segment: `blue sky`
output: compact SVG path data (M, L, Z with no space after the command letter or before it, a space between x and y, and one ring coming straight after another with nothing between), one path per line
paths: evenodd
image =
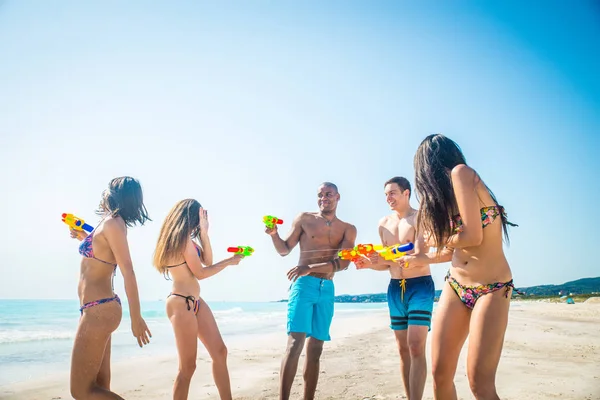
M257 251L239 265L201 283L202 295L209 300L256 301L285 298L289 284L284 273L296 263L299 249L284 259L276 254L260 218L269 213L284 219L283 234L297 212L316 209L316 188L323 181L334 181L340 188L339 218L357 225L359 242L377 242L377 220L389 212L384 200L383 181L400 174L414 181L413 157L418 144L427 134L441 132L459 142L470 165L477 169L519 227L511 229L511 244L506 249L517 287L553 283L599 275L593 250L597 246L594 207L600 193L598 181L600 137L600 8L590 1L530 3L419 2L365 1L148 2L4 1L0 6L0 173L3 187L0 206L4 213L0 238L0 298L76 298L80 257L59 214L69 211L95 224L94 210L109 179L128 174L141 180L152 223L129 230L130 244L142 299L164 299L171 286L150 264L161 222L175 201L192 196L209 210L211 236L216 259L227 258L226 246L251 244ZM335 276L337 294L385 292L389 274L351 269ZM448 264L432 267L437 289L441 287ZM124 295L120 274L115 283L117 292Z

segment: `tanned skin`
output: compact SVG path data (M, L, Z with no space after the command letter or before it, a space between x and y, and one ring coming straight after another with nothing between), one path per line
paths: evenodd
M379 221L379 234L383 245L388 246L413 242L415 246L414 254L420 254L429 250L422 235L416 235L416 219L417 211L410 206L410 190L402 188L396 183L387 183L384 189L385 196L392 213ZM426 348L426 342L428 334L428 328L424 326L409 325L407 330L394 330L395 337L400 356L400 367L406 395L409 400L417 400L422 399L427 375ZM389 271L391 279L406 279L431 275L429 264L424 259L412 264L410 269L406 268L404 260L397 262L385 260L376 253L369 258L361 259L356 262L357 269L368 268L379 271Z
M339 219L336 215L337 206L340 196L336 188L327 184L322 184L317 191L319 212L304 212L296 216L292 224L291 231L284 240L279 236L276 225L271 229L267 228L266 233L270 235L276 250L282 256L287 256L299 243L300 247L300 254L297 266L288 271L287 276L292 281L307 275L327 279L332 279L336 271L344 270L348 268L350 261L337 259L337 254L340 249L354 248L357 232L356 227ZM292 385L297 371L299 359L306 340L306 333L290 332L286 349L281 365L280 382L280 400L289 400ZM304 370L304 400L313 400L318 382L320 360L324 342L311 336L307 342L306 359Z

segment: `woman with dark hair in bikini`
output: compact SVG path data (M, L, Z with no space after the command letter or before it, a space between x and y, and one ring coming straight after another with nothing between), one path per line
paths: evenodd
M227 351L214 317L208 305L200 296L200 287L198 280L209 278L230 265L237 265L244 256L238 254L212 265L213 257L208 234L208 225L207 213L196 200L188 199L178 202L171 210L162 225L155 252L153 264L159 272L172 277L173 282L172 291L166 299L166 311L174 330L179 359L179 370L174 383L173 400L187 399L191 380L196 368L197 340L201 341L211 356L213 376L221 399L228 400L232 398L227 362ZM199 240L199 246L193 239Z
M80 311L81 315L72 353L70 385L71 394L74 399L123 399L110 390L110 371L111 335L119 326L122 316L120 297L113 292L113 279L118 265L124 280L125 289L128 301L132 332L140 347L149 343L150 332L141 314L138 289L127 240L127 228L139 223L143 225L149 219L143 201L142 189L138 181L130 177L119 177L110 181L108 189L104 191L97 213L102 216L102 220L89 235L83 231L71 230L71 236L81 241L79 251L82 257L78 290L81 306Z
M416 192L421 203L417 218L417 226L427 234L429 245L437 249L436 253L407 256L403 258L407 267L420 264L416 262L419 257L426 257L431 264L452 261L433 320L432 339L432 357L435 399L457 399L454 380L459 355L465 340L469 335L467 370L471 390L477 399L499 399L495 385L495 377L503 346L511 295L514 288L511 270L503 251L503 234L508 241L507 225L515 225L507 221L503 207L498 204L494 195L473 169L468 166L458 144L440 134L427 136L420 145L414 159Z

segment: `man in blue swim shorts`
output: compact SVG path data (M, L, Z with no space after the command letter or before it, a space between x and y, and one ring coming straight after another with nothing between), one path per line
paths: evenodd
M404 268L404 261L388 261L376 254L368 259L356 261L357 268L369 268L380 271L389 270L391 277L387 293L390 318L390 327L394 331L399 350L403 382L407 398L411 400L418 400L422 399L427 373L426 356L425 352L427 336L430 329L435 292L434 284L431 274L429 264L419 264L409 269ZM415 253L426 253L428 249L422 235L415 237L415 231L417 211L410 206L411 185L405 177L394 177L383 184L387 203L394 212L379 221L379 233L383 245L388 246L413 242L415 246Z
M296 245L300 244L300 253L298 265L287 272L287 276L292 282L289 294L287 324L288 343L281 367L280 380L280 399L288 400L300 357L307 337L306 360L304 371L304 400L314 399L319 373L319 364L324 342L331 340L329 330L334 312L334 290L333 277L336 272L348 269L350 261L338 259L337 253L341 249L354 248L357 232L355 226L340 220L335 214L340 195L336 185L327 181L320 185L317 192L319 211L300 213L293 221L291 231L286 239L279 237L276 224L273 229L267 228L266 233L270 235L276 250L282 256L288 255Z

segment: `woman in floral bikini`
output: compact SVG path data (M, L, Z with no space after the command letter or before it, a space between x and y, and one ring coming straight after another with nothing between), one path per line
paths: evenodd
M452 262L434 317L432 332L432 357L435 399L457 399L454 380L459 355L467 337L469 335L467 370L471 390L477 399L499 399L495 385L495 377L503 346L511 295L514 288L511 270L503 251L503 235L508 240L507 225L514 225L507 221L503 207L498 204L493 194L473 169L468 166L458 145L444 135L429 135L420 145L415 156L415 188L420 201L417 226L427 233L429 245L436 248L438 252L404 257L405 266L420 265L419 258L426 257L428 263Z
M70 384L71 395L75 399L123 399L110 390L111 372L110 373L111 336L120 324L122 316L121 301L119 297L113 290L113 279L118 266L124 279L124 284L128 302L132 333L140 347L149 343L150 332L141 314L138 288L127 240L127 228L138 223L142 225L149 219L143 200L142 190L138 181L130 177L121 177L112 179L103 195L97 212L103 219L89 235L82 231L71 230L71 237L81 241L79 252L82 256L78 292L81 304L79 311L81 315L72 352Z

